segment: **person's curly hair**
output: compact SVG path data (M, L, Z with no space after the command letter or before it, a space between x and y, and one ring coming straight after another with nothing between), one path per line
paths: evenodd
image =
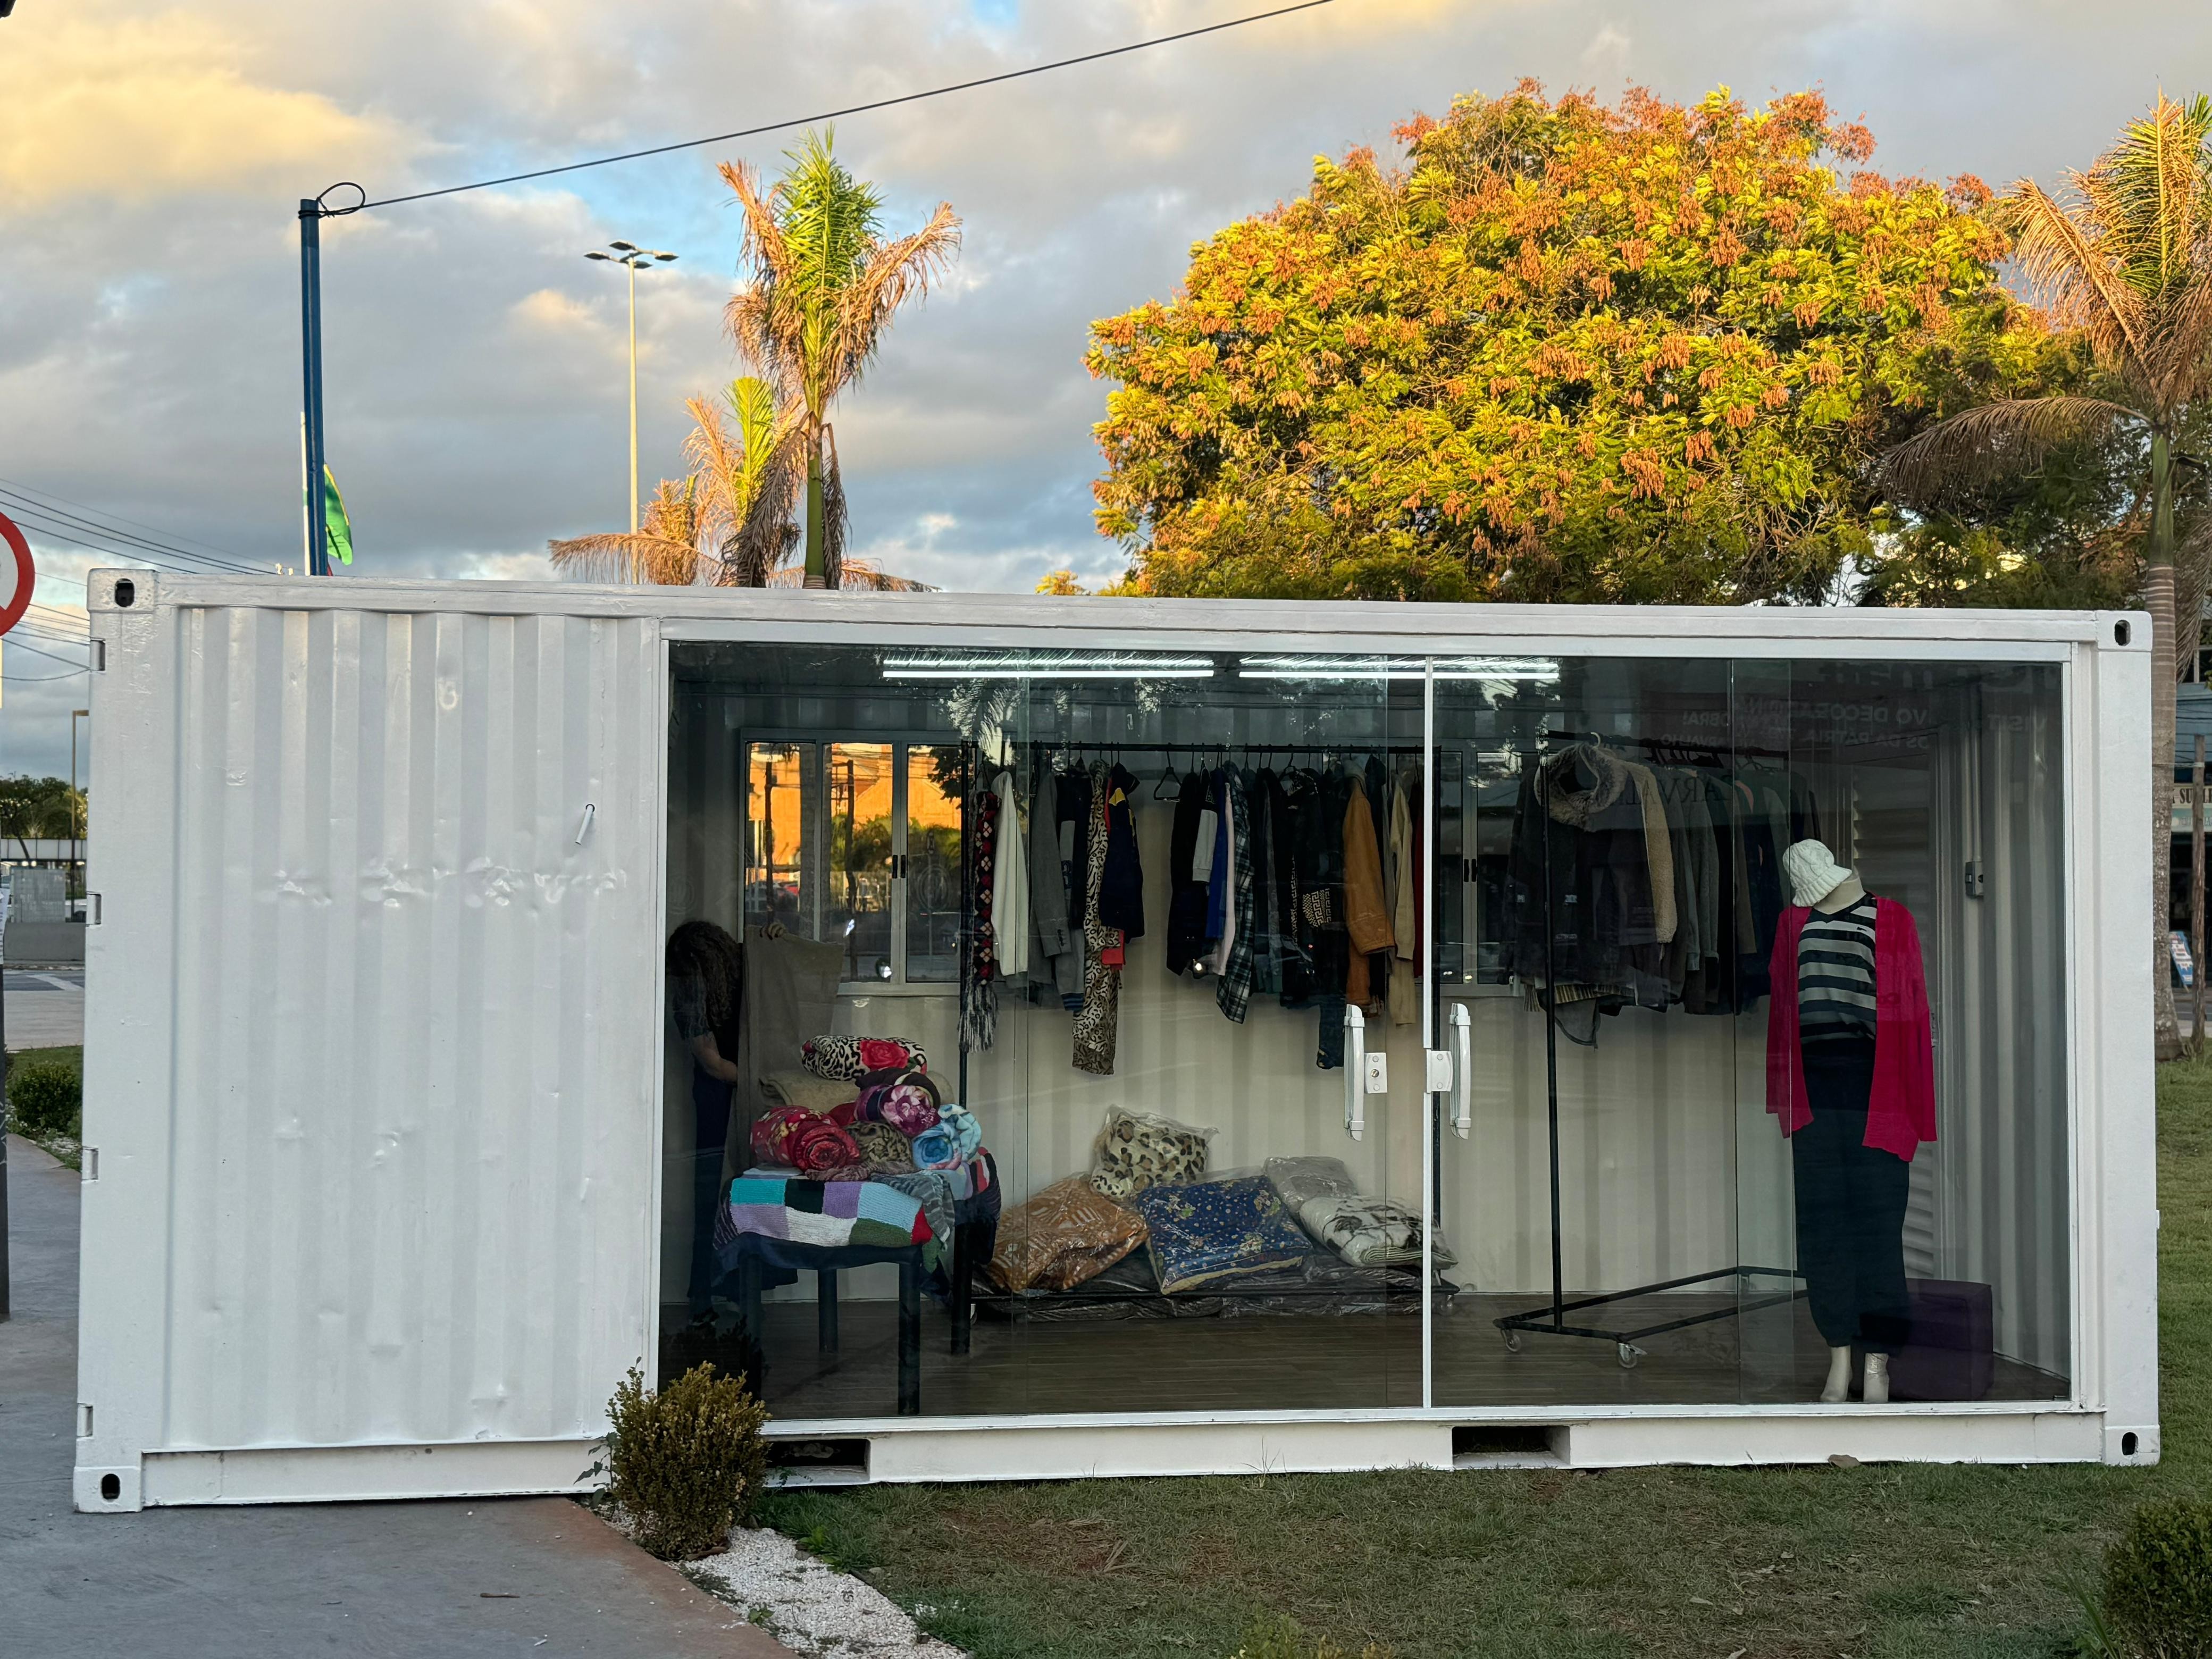
M671 935L665 949L665 969L669 979L694 978L700 982L707 1018L722 1056L733 1061L737 1057L743 971L742 949L735 937L712 921L696 920L680 924Z

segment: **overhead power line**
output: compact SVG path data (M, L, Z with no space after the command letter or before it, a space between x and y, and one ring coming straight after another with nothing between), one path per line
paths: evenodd
M723 133L451 186L363 201L348 209L324 210L331 216L531 180L767 134L1029 77L1231 29L1331 3L1333 0L1301 0L1264 11L1021 69Z
M67 666L76 668L78 672L86 672L82 665L73 664L70 659L59 656L15 639L13 631L4 637L5 646L1 647L24 651Z
M257 567L217 553L198 551L152 537L137 534L101 517L92 516L92 509L76 513L52 504L66 498L42 499L42 494L0 480L0 504L10 503L9 514L27 519L47 534L99 550L115 551L120 547L152 556L159 556L240 574L259 574ZM101 544L84 542L83 534L101 538Z

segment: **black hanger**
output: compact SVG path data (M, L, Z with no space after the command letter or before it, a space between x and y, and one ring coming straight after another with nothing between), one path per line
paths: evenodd
M1152 797L1155 800L1175 801L1180 799L1181 780L1175 769L1173 750L1169 749L1161 775L1154 787ZM1173 793L1169 793L1171 783L1174 787Z

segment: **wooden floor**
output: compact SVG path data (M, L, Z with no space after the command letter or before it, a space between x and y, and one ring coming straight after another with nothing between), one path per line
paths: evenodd
M1242 1317L1066 1323L976 1318L969 1355L951 1355L948 1316L932 1302L924 1304L921 1410L928 1416L1404 1407L1421 1404L1420 1322L1417 1314ZM1827 1365L1827 1352L1801 1304L1643 1339L1636 1366L1623 1368L1614 1343L1530 1333L1513 1353L1492 1319L1531 1307L1528 1297L1460 1297L1435 1319L1437 1404L1490 1408L1565 1405L1787 1403L1816 1400ZM821 1419L894 1414L896 1407L896 1307L888 1302L845 1302L839 1353L819 1352L811 1304L772 1304L766 1309L767 1401L778 1417ZM2063 1399L2067 1385L2057 1376L2000 1358L1990 1400ZM1717 1304L1669 1296L1620 1310L1622 1324L1655 1323Z

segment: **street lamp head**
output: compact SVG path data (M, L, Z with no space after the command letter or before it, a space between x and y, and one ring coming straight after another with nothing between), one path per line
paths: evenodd
M675 262L678 256L673 252L656 252L651 256L654 260L663 263Z
M588 259L598 261L609 261L611 256L603 252L592 251L588 252L584 256Z
M638 251L635 246L625 240L617 240L608 245L614 249L624 252L635 252Z

